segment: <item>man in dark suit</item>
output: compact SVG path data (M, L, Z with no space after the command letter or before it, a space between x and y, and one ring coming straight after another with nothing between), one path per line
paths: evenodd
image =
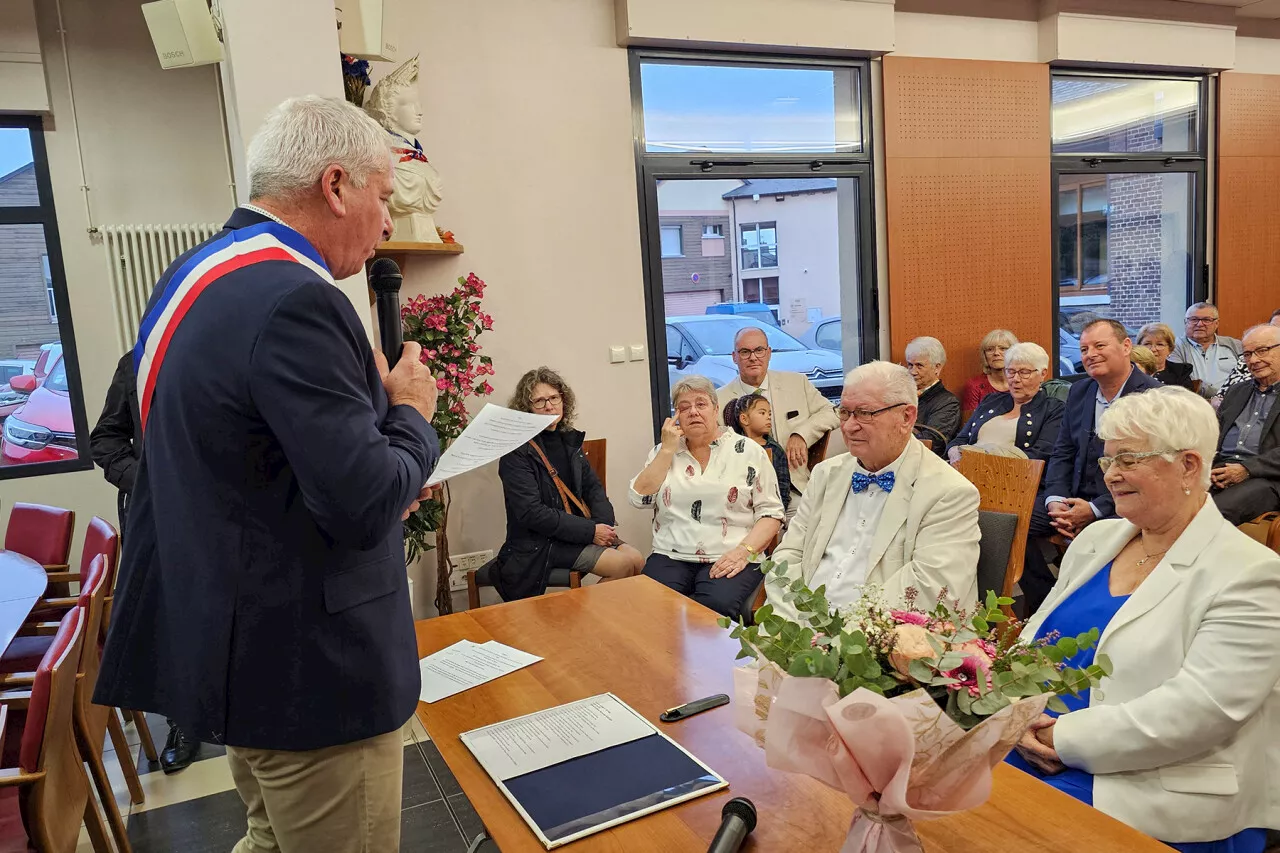
M439 451L430 420L438 392L415 343L407 344L394 371L372 350L359 316L333 281L357 274L392 228L386 205L393 188L388 136L354 105L313 96L287 101L268 116L247 151L251 204L239 207L215 237L178 259L162 276L144 314L135 354L144 442L129 513L129 527L95 702L165 714L199 739L227 745L233 779L248 810L247 833L235 852L398 850L403 751L400 730L417 706L420 682L404 559L402 520L417 504Z
M1276 402L1280 385L1280 325L1261 325L1248 330L1244 335L1242 355L1251 375L1251 380L1236 384L1227 391L1219 410L1220 435L1218 450L1211 476L1213 499L1225 518L1233 524L1244 523L1263 513L1280 509L1280 406Z
M1098 462L1104 446L1095 431L1101 415L1118 397L1160 386L1159 382L1133 366L1130 360L1132 343L1123 325L1112 319L1097 319L1085 326L1080 337L1081 357L1088 378L1075 382L1068 393L1062 424L1032 514L1023 576L1020 582L1027 617L1036 611L1055 583L1044 557L1042 540L1058 533L1071 539L1093 520L1114 516L1114 502L1106 486Z

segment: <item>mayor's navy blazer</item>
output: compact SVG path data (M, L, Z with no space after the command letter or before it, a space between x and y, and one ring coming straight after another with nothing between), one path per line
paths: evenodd
M411 716L418 700L420 680L405 567L401 515L419 493L439 455L436 434L419 412L408 406L390 407L362 322L342 291L300 263L268 260L242 267L216 280L198 297L173 334L151 400L108 638L94 699L100 704L165 714L198 739L247 748L307 750L360 740L396 730ZM267 220L240 208L213 241ZM150 302L155 303L171 276L198 247L165 271Z

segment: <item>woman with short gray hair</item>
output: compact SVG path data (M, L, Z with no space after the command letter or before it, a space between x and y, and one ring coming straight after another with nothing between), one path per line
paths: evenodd
M980 452L1048 461L1052 453L1062 421L1064 403L1048 396L1041 386L1048 375L1049 357L1045 350L1034 342L1017 343L1004 353L1004 372L1009 391L990 394L981 401L978 408L965 426L948 446L948 458L955 465L964 452Z
M765 549L778 533L785 515L773 466L760 444L721 428L716 390L707 378L692 375L677 384L672 393L675 418L668 418L662 428L662 442L650 452L644 470L630 483L630 503L637 508L654 508L653 552L645 564L644 574L726 616L735 617L763 580L758 567Z
M947 443L954 437L961 423L961 408L959 399L942 385L940 378L941 371L946 362L946 354L942 343L936 338L926 336L913 339L905 348L906 366L915 382L918 396L918 410L915 433L918 438L930 441L933 451L940 456L944 455Z
M1066 713L1046 713L1020 741L1009 763L1184 853L1260 853L1266 846L1266 828L1276 825L1273 782L1280 774L1274 722L1280 718L1280 655L1280 557L1241 532L1224 518L1206 492L1219 429L1212 406L1185 388L1162 387L1118 398L1099 420L1098 435L1106 442L1100 463L1119 518L1094 521L1075 538L1063 558L1057 583L1022 633L1028 639L1096 633L1098 642L1065 661L1080 668L1106 656L1112 669L1102 691L1085 690L1080 696L1064 696Z

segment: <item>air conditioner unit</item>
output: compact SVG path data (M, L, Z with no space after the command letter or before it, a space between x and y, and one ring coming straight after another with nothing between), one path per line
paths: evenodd
M159 0L142 4L142 10L162 68L190 67L220 62L225 56L206 0Z
M400 0L335 0L335 7L338 13L340 50L344 53L367 60L396 61L399 56L399 34L397 30L400 22L399 11Z

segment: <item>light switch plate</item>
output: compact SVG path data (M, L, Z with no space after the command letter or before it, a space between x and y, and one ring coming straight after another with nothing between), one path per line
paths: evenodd
M622 346L610 346L610 363L618 364L626 362L626 348Z
M629 347L630 353L630 360L634 362L646 360L646 346L642 344L634 344Z

